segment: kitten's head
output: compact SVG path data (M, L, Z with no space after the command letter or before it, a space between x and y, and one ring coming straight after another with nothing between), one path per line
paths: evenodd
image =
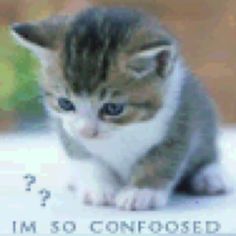
M151 119L162 106L165 91L164 86L165 82L171 75L177 59L177 48L175 40L155 21L138 12L122 8L92 8L75 16L56 16L37 22L14 24L12 28L13 33L20 43L35 53L41 59L43 70L43 76L40 82L45 93L46 104L63 122L65 128L74 136L79 135L92 138L104 136L110 134L119 128L131 125L138 122L144 122Z

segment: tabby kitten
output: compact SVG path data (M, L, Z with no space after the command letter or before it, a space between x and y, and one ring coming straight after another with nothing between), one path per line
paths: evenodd
M181 55L176 40L160 25L158 21L140 12L124 8L91 8L74 16L56 16L37 22L14 24L12 28L12 33L19 42L38 56L41 62L43 70L43 75L40 83L44 92L46 105L58 125L58 131L67 154L72 164L74 177L74 185L78 194L78 199L86 204L99 205L112 205L125 210L142 210L162 207L167 204L168 199L174 190L182 187L196 194L218 194L227 191L227 185L218 158L216 143L217 125L215 112L211 101L199 82L187 68Z

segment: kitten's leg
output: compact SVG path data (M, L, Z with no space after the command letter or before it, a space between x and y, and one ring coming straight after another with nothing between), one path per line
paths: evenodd
M131 180L130 181L130 185L120 191L116 197L116 207L126 210L145 210L154 208L158 208L162 207L166 205L171 194L183 171L188 145L182 145L184 143L171 141L169 141L157 147L153 147L147 155L134 167Z
M106 166L92 158L80 160L71 160L73 175L73 185L75 189L75 192L81 202L86 204L93 205L110 205L114 203L114 197L119 188L119 182L117 178L110 169L109 170Z
M229 180L221 164L217 161L215 161L202 167L193 177L191 180L190 185L192 191L196 194L202 194L211 195L222 194L227 192L231 190L229 182Z
M118 188L119 190L119 180L112 171L105 164L100 162L95 158L92 157L82 145L81 145L65 132L63 128L61 123L58 123L59 133L60 139L64 148L65 154L69 159L71 167L70 170L71 179L68 188L76 194L81 202L94 205L103 205L112 204L114 201L114 195Z

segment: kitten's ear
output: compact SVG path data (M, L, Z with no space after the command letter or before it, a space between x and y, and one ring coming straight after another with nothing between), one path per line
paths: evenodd
M177 53L176 46L171 44L164 44L157 43L156 47L155 45L151 47L146 47L133 55L129 60L127 64L127 67L132 74L137 78L140 79L152 73L156 73L159 77L164 78L167 76L173 67Z
M66 16L55 16L49 18L45 20L26 23L14 23L11 27L11 32L14 38L23 46L27 48L33 52L37 56L41 58L50 51L54 50L57 46L60 41L63 37L69 21L70 17Z

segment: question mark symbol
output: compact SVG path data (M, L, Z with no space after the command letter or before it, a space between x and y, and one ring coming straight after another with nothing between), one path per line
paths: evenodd
M39 191L39 194L42 195L42 200L41 205L42 207L46 207L46 201L51 198L51 192L46 189L43 189Z
M26 191L30 192L31 191L31 187L35 182L36 184L36 177L30 174L28 174L24 176L24 180L25 178L27 180L27 184L25 190Z

